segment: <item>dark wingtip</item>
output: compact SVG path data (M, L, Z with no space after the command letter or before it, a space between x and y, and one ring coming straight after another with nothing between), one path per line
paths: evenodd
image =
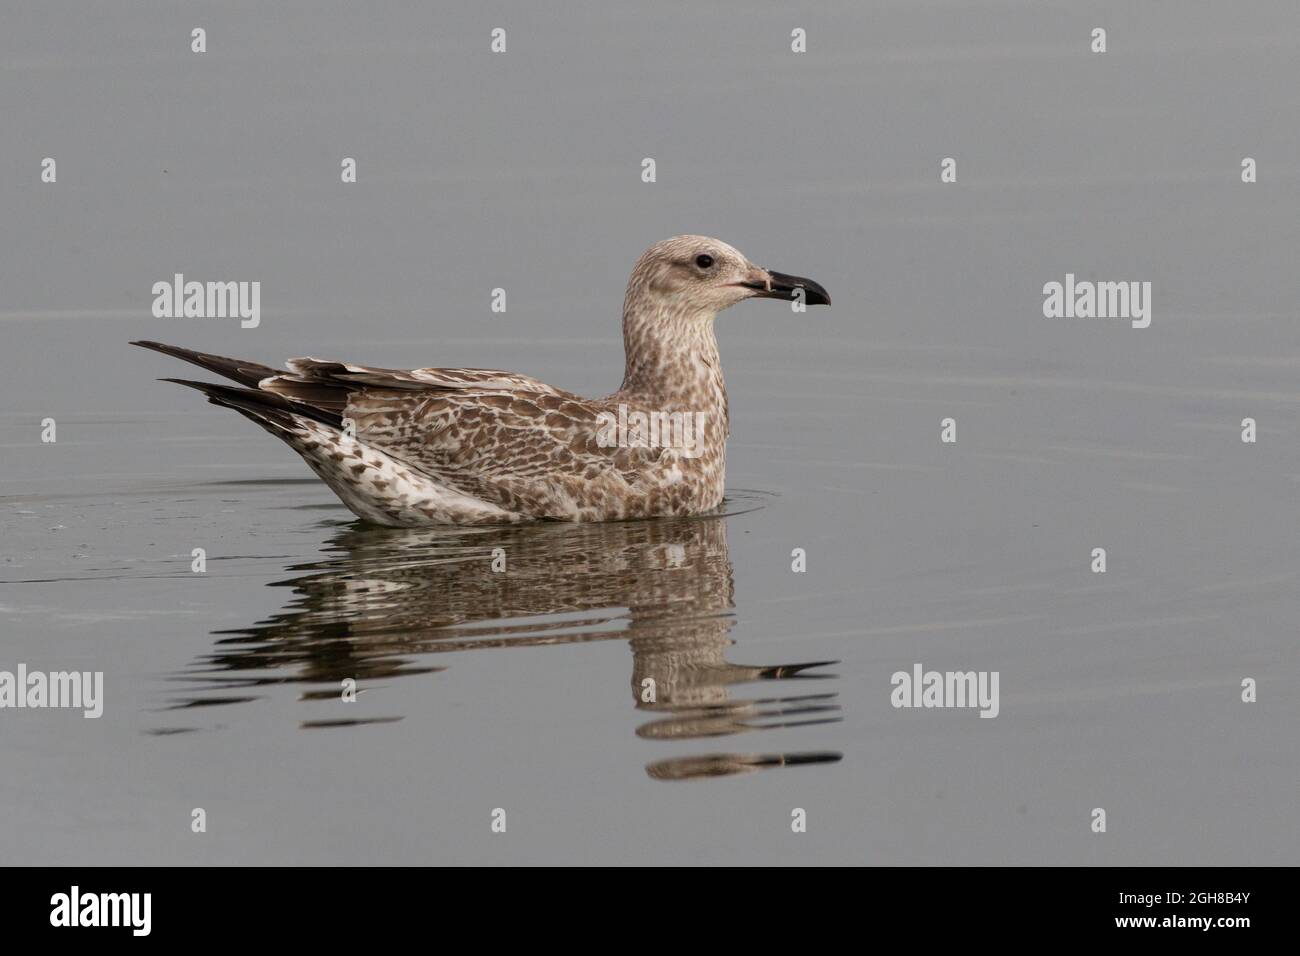
M193 388L205 394L210 402L262 417L269 417L288 421L286 416L297 416L311 419L336 428L342 428L342 417L338 414L303 403L294 403L278 394L225 384L175 378L162 378L157 380Z
M843 753L834 751L821 751L817 752L789 753L781 755L783 766L794 766L815 764L836 763L843 759Z
M176 378L159 378L157 381L177 384L192 388L209 394L219 389L227 387L214 383L202 382L194 380L188 380Z
M763 677L782 679L797 677L806 678L823 678L831 676L826 674L812 674L804 673L811 669L832 666L839 664L839 660L820 661L773 666L762 670Z
M128 343L130 345L150 350L155 351L185 360L189 360L187 357L188 350L151 340L135 340ZM195 353L188 353L191 355Z

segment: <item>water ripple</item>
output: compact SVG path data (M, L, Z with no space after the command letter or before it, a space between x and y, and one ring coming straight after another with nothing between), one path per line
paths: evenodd
M338 697L342 680L355 679L359 693L379 680L447 671L434 655L615 640L627 641L632 653L630 688L635 707L648 715L636 736L665 743L838 722L838 694L808 685L832 677L821 670L835 661L742 665L726 659L735 617L733 572L727 545L727 518L762 505L756 492L730 496L724 515L587 525L539 524L497 529L391 529L349 524L329 539L326 559L290 567L294 576L271 584L293 592L284 609L267 620L237 630L217 632L215 649L175 678L187 688L173 709L243 703L256 698L230 692L287 684L305 685L304 701ZM709 778L767 768L837 762L837 752L723 754L659 758L645 767L653 779ZM317 729L392 722L400 717L369 720L302 721L301 727ZM790 689L751 696L737 688L753 683Z

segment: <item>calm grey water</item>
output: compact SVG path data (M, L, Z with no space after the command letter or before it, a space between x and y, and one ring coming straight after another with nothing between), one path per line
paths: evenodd
M10 863L1300 863L1297 667L1300 300L1300 10L1293 3L1025 3L666 4L633 13L593 2L456 10L394 4L381 15L349 5L8 4L0 36L0 336L0 669L103 670L105 713L0 710L0 859ZM469 365L517 369L578 392L606 394L622 376L618 319L626 273L646 245L681 231L719 235L766 265L821 280L836 305L797 316L778 302L747 302L718 319L732 410L727 506L717 517L601 526L398 532L360 526L289 450L236 416L155 378L189 370L125 343L146 337L270 363L302 353L388 366ZM262 323L151 317L151 285L173 275L262 282ZM1000 672L1000 714L892 708L890 675L914 666ZM1041 288L1065 277L1152 282L1153 323L1043 317ZM1088 52L1092 27L1108 28L1108 53ZM940 185L939 160L957 158L958 182ZM339 183L342 157L358 159L358 183ZM509 31L505 55L487 50L493 26ZM207 28L208 53L189 52L192 27ZM808 30L808 53L789 52L793 27ZM1259 182L1240 182L1242 157L1257 159ZM43 157L57 159L57 184L39 182ZM656 703L638 696L644 675L660 682ZM488 310L494 287L508 290L508 312ZM1107 573L1090 572L1092 548L1107 549ZM642 158L656 158L658 182L640 182ZM1239 440L1244 417L1258 420L1258 442ZM1242 679L1258 681L1258 703L1241 702ZM505 575L489 569L495 547L510 554ZM338 699L342 679L358 681L356 703ZM1107 833L1090 832L1094 807L1107 810ZM957 443L938 441L946 417L957 420ZM791 573L792 549L806 549L807 573ZM193 808L207 811L207 833L190 832ZM807 811L807 833L791 833L792 809ZM40 442L45 417L57 420L57 443ZM490 832L493 809L507 811L507 833Z

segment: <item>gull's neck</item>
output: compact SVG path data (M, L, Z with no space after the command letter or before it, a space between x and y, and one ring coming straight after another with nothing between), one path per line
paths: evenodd
M711 313L627 303L623 319L625 357L625 376L617 396L671 408L710 410L726 415L726 392Z

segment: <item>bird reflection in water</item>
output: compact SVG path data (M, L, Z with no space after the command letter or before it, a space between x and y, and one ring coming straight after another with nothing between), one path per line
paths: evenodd
M306 684L305 699L338 698L342 680L354 678L359 689L376 680L446 670L432 663L440 653L610 640L628 640L633 654L631 689L636 706L651 717L636 730L639 737L663 741L718 737L838 721L837 694L816 690L828 661L756 666L729 663L724 656L735 620L733 579L723 515L598 524L538 524L495 529L391 529L349 524L327 544L328 559L291 568L298 576L272 585L292 587L294 595L284 610L268 620L238 631L221 632L215 649L181 677L202 691L176 703L179 709L241 702L256 687L289 683ZM767 768L839 761L839 752L712 753L655 760L645 768L652 778L668 780L731 775ZM376 719L305 721L305 728L376 722ZM781 687L769 693L735 690L740 685Z

